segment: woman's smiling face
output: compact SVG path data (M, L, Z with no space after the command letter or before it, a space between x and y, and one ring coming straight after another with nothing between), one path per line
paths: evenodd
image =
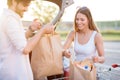
M79 30L81 30L85 28L88 28L88 20L86 16L87 15L81 14L83 13L78 13L76 16L76 21L75 19L76 23L76 27L77 26Z

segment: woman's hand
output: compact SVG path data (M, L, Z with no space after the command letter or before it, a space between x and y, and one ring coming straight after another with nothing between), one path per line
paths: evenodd
M93 56L95 57L92 57L94 63L100 62L99 61L98 57L99 58L98 56Z
M105 59L103 56L96 56L92 57L94 63L104 63Z
M63 50L63 56L67 57L68 58L72 57L71 56L71 54L69 50Z

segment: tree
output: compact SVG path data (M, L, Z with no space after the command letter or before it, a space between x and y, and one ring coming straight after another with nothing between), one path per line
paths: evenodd
M40 0L36 0L32 2L32 7L31 5L33 16L39 19L42 24L45 24L52 21L55 16L57 15L59 8L57 5L51 2Z

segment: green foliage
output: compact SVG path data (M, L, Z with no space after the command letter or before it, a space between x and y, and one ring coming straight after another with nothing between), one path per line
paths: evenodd
M110 30L106 31L101 31L101 32L103 39L103 40L112 41L120 41L120 29L119 31L113 30ZM65 40L69 32L70 31L57 31L60 35L62 40Z
M55 4L51 2L39 0L37 0L33 1L32 5L33 4L32 8L32 12L34 16L34 17L38 18L41 22L41 23L45 24L49 22L51 22L51 21L57 14L58 10L58 6Z
M120 41L120 30L108 30L104 31L101 31L102 35L104 40L109 40L116 41Z
M100 32L104 35L120 35L120 30L104 30L106 31L102 31Z

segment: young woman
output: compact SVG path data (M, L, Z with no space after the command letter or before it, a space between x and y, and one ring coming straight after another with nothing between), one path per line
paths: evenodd
M92 59L96 64L96 62L101 63L103 63L105 61L104 54L104 49L102 37L95 24L92 17L90 10L86 7L80 7L76 13L74 21L74 31L71 31L68 36L63 48L64 48L64 52L63 52L66 57L70 57L70 53L66 50L70 48L72 42L74 41L74 46L75 58L76 56L75 60L77 61L80 61L85 59L88 58ZM97 54L96 52L97 50Z

